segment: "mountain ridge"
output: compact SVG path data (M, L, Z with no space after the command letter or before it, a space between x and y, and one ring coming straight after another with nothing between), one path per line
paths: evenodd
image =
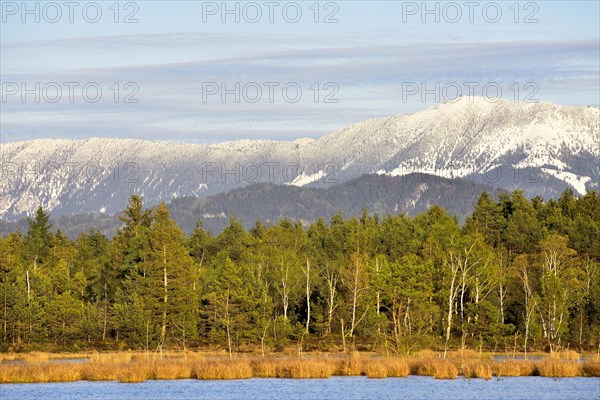
M187 234L191 233L197 220L202 220L204 228L217 234L225 227L233 216L237 217L248 230L258 220L267 226L284 218L310 224L321 217L328 219L340 212L346 217L360 216L363 210L382 216L389 214L404 214L413 216L436 204L442 206L461 221L471 212L481 193L485 191L496 198L500 191L491 187L462 179L449 179L423 174L412 174L396 178L384 175L366 175L327 188L305 187L260 183L201 198L185 197L174 199L167 204L172 217ZM122 224L117 214L88 213L65 216L53 216L54 229L59 229L73 239L83 232L87 232L91 227L111 237ZM16 222L0 221L0 236L18 230L26 232L29 226L24 218ZM125 202L120 208L125 209Z
M185 196L208 196L260 182L326 188L368 174L400 176L418 172L449 178L461 178L510 190L521 189L528 196L554 197L570 185L581 194L588 190L597 190L600 185L600 109L587 106L562 106L549 103L520 103L502 100L493 103L483 98L462 98L456 101L438 105L414 113L370 119L353 124L318 139L299 138L293 141L247 140L209 144L193 144L147 141L135 139L112 139L92 138L80 140L46 139L1 144L3 180L0 184L0 217L11 221L30 214L40 205L58 215L105 210L110 213L119 211L114 204L122 204L132 193L144 196L150 204Z

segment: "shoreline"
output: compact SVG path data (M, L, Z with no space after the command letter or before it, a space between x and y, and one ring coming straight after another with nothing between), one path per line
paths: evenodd
M481 354L469 350L461 352L451 352L446 359L431 351L426 351L410 356L388 356L371 353L332 354L278 355L238 355L234 357L207 353L187 352L165 352L162 356L158 353L132 352L104 353L66 353L0 354L0 383L27 383L93 381L117 381L127 383L142 382L148 380L164 380L183 379L216 380L262 378L290 378L295 379L328 378L334 376L365 376L369 378L406 377L410 375L431 376L437 379L455 379L459 377L489 379L493 377L521 376L564 377L600 377L600 359L595 355L581 355L573 351L551 354L527 354L534 359L519 358L524 354L516 354L511 358L498 359L506 354Z

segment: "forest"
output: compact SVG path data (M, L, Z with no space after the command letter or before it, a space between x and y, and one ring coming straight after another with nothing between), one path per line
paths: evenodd
M72 241L60 231L53 232L49 216L41 207L30 220L27 232L14 232L0 239L1 351L37 351L223 349L230 354L249 351L278 352L293 346L308 351L374 350L395 354L410 354L421 349L447 350L465 348L492 351L555 351L569 348L582 351L600 349L600 196L594 191L578 198L568 189L557 199L526 198L521 191L500 194L497 199L483 192L464 225L437 205L411 219L403 214L381 216L364 211L360 218L345 218L339 213L328 221L319 219L311 224L283 219L269 227L258 222L247 231L234 216L222 232L214 236L204 229L200 219L189 238L174 222L165 203L146 210L140 197L133 195L121 216L122 226L112 239L93 229Z

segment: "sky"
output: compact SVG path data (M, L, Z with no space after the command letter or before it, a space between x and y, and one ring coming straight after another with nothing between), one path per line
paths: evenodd
M34 1L1 1L0 6L0 142L47 138L81 139L92 137L113 137L195 143L212 143L241 139L292 140L303 137L319 137L364 119L413 112L464 95L484 96L493 102L496 98L528 102L548 101L560 104L600 106L600 10L598 1L279 1L231 2L213 1Z

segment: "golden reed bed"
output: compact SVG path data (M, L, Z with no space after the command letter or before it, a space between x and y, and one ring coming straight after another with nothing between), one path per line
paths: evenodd
M227 357L186 352L162 355L139 353L113 353L84 355L89 361L75 363L68 360L83 355L39 353L35 354L0 355L0 383L66 382L79 380L98 381L141 382L146 380L197 379L213 380L222 379L271 378L327 378L333 376L366 376L370 378L405 377L409 375L432 376L438 379L454 379L458 377L490 379L494 376L600 377L600 360L588 360L582 363L576 358L565 355L561 357L548 357L536 361L511 359L500 361L479 357L478 353L452 353L445 360L432 352L423 352L415 356L399 357L366 356L356 352L346 356L323 355L300 357L287 356L259 357L242 357L231 359Z

